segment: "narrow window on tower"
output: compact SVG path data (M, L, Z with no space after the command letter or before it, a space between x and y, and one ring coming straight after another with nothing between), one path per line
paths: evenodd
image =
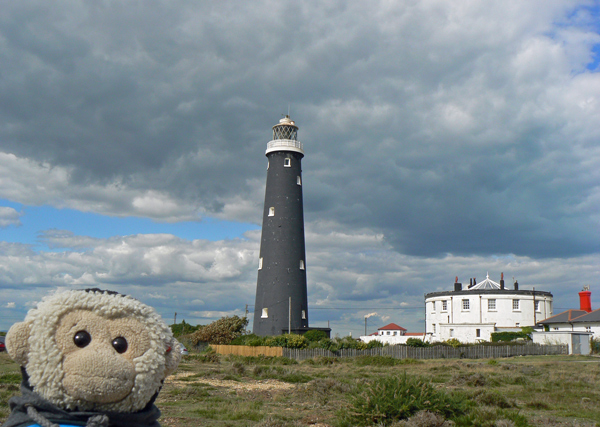
M306 312L307 311L303 310L301 312L301 317L302 319L306 319Z
M261 270L263 266L263 258L261 257L260 256L259 261L258 270Z
M291 158L288 157L284 159L284 167L291 167Z
M261 318L268 318L268 308L264 308L263 307L262 312Z
M273 207L269 207L269 211L268 216L274 216L275 210L275 208Z
M300 176L297 176L297 185L301 185L300 186L302 185L301 178Z
M268 171L270 165L270 161L268 161L267 168Z
M302 271L303 270L305 269L304 260L300 260L299 263L299 267Z

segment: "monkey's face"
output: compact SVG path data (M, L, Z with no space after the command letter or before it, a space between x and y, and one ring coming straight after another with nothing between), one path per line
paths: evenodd
M87 310L75 310L64 315L59 322L56 335L56 343L63 356L63 365L64 377L62 382L65 392L74 399L103 404L119 402L130 394L134 386L136 377L135 360L151 348L151 340L145 325L134 318L125 318L107 319Z

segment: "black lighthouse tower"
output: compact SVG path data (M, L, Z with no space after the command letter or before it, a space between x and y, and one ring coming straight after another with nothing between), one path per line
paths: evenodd
M254 315L253 332L259 336L283 334L289 331L293 333L305 333L308 329L308 309L302 187L301 160L304 155L302 143L297 140L298 127L287 115L273 127L273 140L268 142L266 153L268 160L267 177L258 272L257 287Z

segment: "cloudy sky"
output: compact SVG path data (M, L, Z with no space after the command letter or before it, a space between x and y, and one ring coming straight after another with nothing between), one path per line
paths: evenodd
M423 293L451 289L454 279L515 277L523 288L552 291L556 310L578 307L577 291L591 284L593 309L600 307L600 10L595 1L552 0L294 1L90 1L0 0L0 330L5 330L44 295L58 288L98 287L128 293L156 307L170 323L175 315L195 325L253 309L267 162L264 154L273 126L289 109L305 148L303 167L310 325L329 326L340 335L364 333L364 315L371 313L369 332L392 321L414 331L423 331Z

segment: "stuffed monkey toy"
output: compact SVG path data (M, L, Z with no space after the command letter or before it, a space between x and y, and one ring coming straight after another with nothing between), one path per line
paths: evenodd
M6 338L6 346L9 354L21 367L23 378L21 389L22 395L10 399L11 414L3 427L39 426L52 427L94 426L99 427L160 427L158 420L160 413L154 402L165 378L177 368L181 355L180 348L171 331L154 309L130 297L113 292L96 289L64 291L44 298L35 309L30 310L24 321L11 326Z

